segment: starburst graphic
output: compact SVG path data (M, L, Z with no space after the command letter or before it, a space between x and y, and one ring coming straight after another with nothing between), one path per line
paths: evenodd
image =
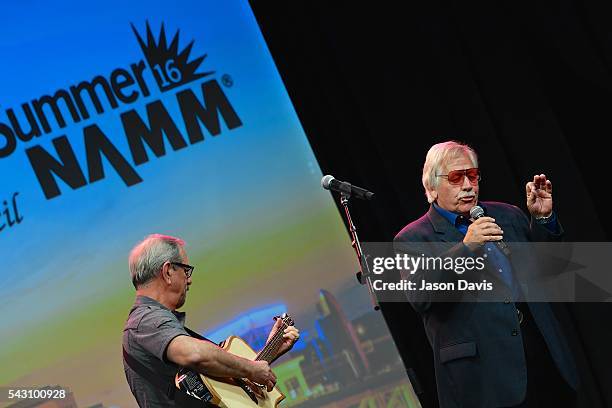
M168 46L164 25L162 22L158 42L155 38L147 20L146 25L146 43L131 22L131 26L159 87L162 92L213 74L214 70L200 73L196 72L208 54L205 54L188 62L194 42L193 40L179 53L179 31L178 29Z

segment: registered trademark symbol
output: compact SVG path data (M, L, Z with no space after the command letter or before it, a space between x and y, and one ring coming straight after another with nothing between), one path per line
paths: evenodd
M228 74L224 74L221 79L224 86L228 87L232 87L233 85L233 81L232 77Z

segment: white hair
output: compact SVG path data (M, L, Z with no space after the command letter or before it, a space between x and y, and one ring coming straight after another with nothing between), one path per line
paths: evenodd
M422 183L425 189L425 194L429 203L435 202L435 197L432 196L431 191L435 189L439 184L439 177L436 177L447 169L445 167L447 162L458 157L466 156L471 160L473 167L478 167L478 159L474 150L466 144L454 141L446 141L432 146L427 153L423 168L422 179Z
M185 244L184 240L170 236L159 234L151 234L133 248L130 253L128 263L133 285L136 288L147 283L155 278L166 261L173 262L182 262L181 250Z

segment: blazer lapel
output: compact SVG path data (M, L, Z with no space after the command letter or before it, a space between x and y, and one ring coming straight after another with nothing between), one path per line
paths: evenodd
M442 216L432 205L429 210L427 214L428 218L432 225L433 229L436 233L440 241L447 242L459 242L463 240L463 235L458 231L456 227L449 222L449 220Z

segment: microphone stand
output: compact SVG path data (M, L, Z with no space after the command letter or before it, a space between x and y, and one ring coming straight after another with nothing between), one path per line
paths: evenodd
M355 251L359 262L360 271L356 275L358 281L363 285L367 285L368 290L374 310L380 310L380 307L376 298L371 280L371 272L365 256L364 256L359 239L357 234L357 230L352 220L348 205L349 203L350 193L341 192L341 196L340 201L344 208L352 239L352 243L351 244Z

